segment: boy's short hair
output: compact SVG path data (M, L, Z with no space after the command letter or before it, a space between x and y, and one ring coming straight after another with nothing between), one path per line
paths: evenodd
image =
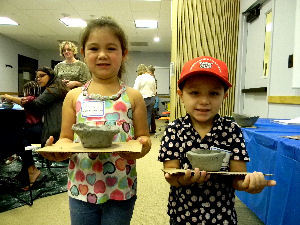
M196 75L210 75L219 78L220 81L224 84L225 90L225 91L232 86L228 79L228 69L226 63L222 61L212 57L208 56L202 56L193 59L184 64L182 71L180 75L180 79L178 81L178 86L181 91L184 85L184 84L187 79Z

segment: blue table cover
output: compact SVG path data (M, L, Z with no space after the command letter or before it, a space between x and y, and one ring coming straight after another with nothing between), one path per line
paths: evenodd
M266 225L293 225L300 224L300 140L295 140L282 137L283 136L289 136L300 135L300 125L285 125L272 122L275 119L260 119L253 125L257 128L243 128L243 132L247 148L251 161L247 165L247 170L251 172L256 171L260 171L264 173L273 173L274 177L266 178L276 180L277 185L273 187L268 187L258 194L251 194L244 192L237 191L236 194L242 202L244 202Z

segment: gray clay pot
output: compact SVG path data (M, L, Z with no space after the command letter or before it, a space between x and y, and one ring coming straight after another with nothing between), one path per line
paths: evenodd
M249 127L253 126L259 117L260 116L249 116L241 114L233 113L233 117L236 122L242 127Z
M193 168L193 169L198 168L201 170L212 172L215 171L219 171L221 168L223 160L226 154L225 152L218 150L198 149L196 150L192 150L187 152L186 154Z
M112 144L113 137L118 133L120 132L119 127L114 125L113 125L91 126L83 123L73 124L72 128L74 131L79 137L83 146L86 148L99 148L110 147Z
M2 108L6 109L10 109L13 108L14 104L12 103L7 102L3 102L2 104Z

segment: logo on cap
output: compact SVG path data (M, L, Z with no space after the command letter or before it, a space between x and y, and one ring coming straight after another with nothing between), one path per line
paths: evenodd
M214 63L204 62L200 62L200 68L211 69L212 68L212 64Z

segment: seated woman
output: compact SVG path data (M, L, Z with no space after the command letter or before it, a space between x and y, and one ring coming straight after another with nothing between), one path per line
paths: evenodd
M51 68L47 67L40 67L36 72L36 80L39 85L43 90L40 96L39 96L31 102L27 99L22 99L22 104L25 110L35 111L40 112L43 116L43 122L41 142L43 148L49 136L53 136L55 140L58 140L59 138L61 126L61 121L62 105L65 97L69 89L64 82L59 79L55 76L54 72Z

